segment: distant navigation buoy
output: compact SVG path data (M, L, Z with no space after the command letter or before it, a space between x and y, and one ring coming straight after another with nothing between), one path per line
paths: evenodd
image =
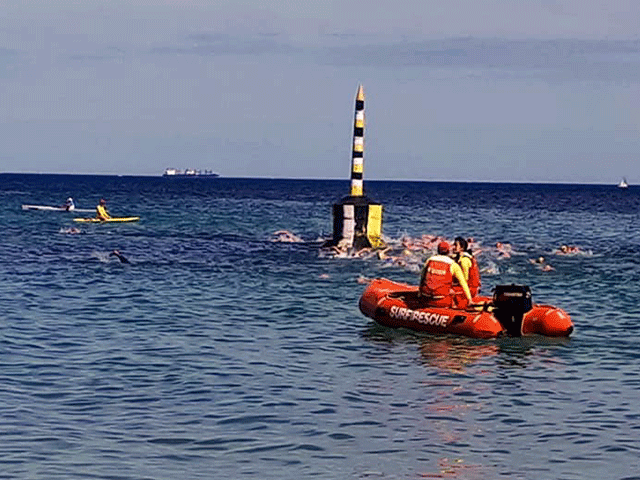
M356 96L352 151L350 195L343 198L340 202L333 205L333 236L332 245L340 244L351 248L360 249L368 247L377 248L384 246L382 239L382 205L367 198L364 193L363 177L364 165L365 98L363 87L359 85Z

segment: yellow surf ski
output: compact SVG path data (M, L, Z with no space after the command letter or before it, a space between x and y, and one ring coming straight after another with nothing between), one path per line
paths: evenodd
M123 222L133 222L137 221L141 218L137 216L131 217L112 217L108 219L104 220L93 217L94 218L74 218L74 222L95 223L100 223Z

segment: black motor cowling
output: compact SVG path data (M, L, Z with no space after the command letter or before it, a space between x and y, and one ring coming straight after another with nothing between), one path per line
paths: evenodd
M494 288L493 302L494 308L494 315L511 336L521 336L523 315L527 312L532 309L532 296L529 286L511 284L513 285L499 285Z

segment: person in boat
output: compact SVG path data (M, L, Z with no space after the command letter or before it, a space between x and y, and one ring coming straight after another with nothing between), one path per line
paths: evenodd
M467 240L462 237L456 237L454 241L453 248L454 257L456 261L460 266L472 296L474 297L478 294L481 285L479 268L476 260L469 248ZM454 281L454 289L456 292L456 297L461 296L463 292L455 280Z
M96 208L97 218L101 220L107 220L111 218L111 217L106 207L106 200L102 198Z
M63 206L64 210L69 211L73 211L75 208L74 202L72 198L70 196L66 201Z
M437 250L437 254L432 256L426 261L421 273L419 292L425 298L428 305L438 307L452 307L454 304L454 293L452 289L455 278L464 295L464 300L457 302L457 307L464 308L472 303L472 296L461 268L449 255L450 251L450 245L445 241L441 241L438 245Z

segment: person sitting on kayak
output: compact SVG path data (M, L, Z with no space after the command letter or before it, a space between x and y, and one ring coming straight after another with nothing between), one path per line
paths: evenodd
M66 211L73 211L75 208L75 206L72 198L70 196L66 201L63 207Z
M111 217L109 213L106 208L106 201L102 198L96 208L97 215L97 218L104 221L110 219Z
M421 277L419 290L422 296L425 297L428 305L438 307L452 307L454 298L452 289L454 277L456 279L466 298L466 302L461 302L456 306L463 308L472 302L472 297L468 286L461 268L452 258L448 256L450 249L450 245L445 241L441 241L438 245L437 250L437 254L432 256L426 261L421 273Z
M456 262L460 265L472 296L476 296L478 293L481 285L479 268L476 260L469 249L467 240L462 237L457 237L454 241L453 250ZM459 297L463 293L460 287L459 287L454 280L454 289Z

